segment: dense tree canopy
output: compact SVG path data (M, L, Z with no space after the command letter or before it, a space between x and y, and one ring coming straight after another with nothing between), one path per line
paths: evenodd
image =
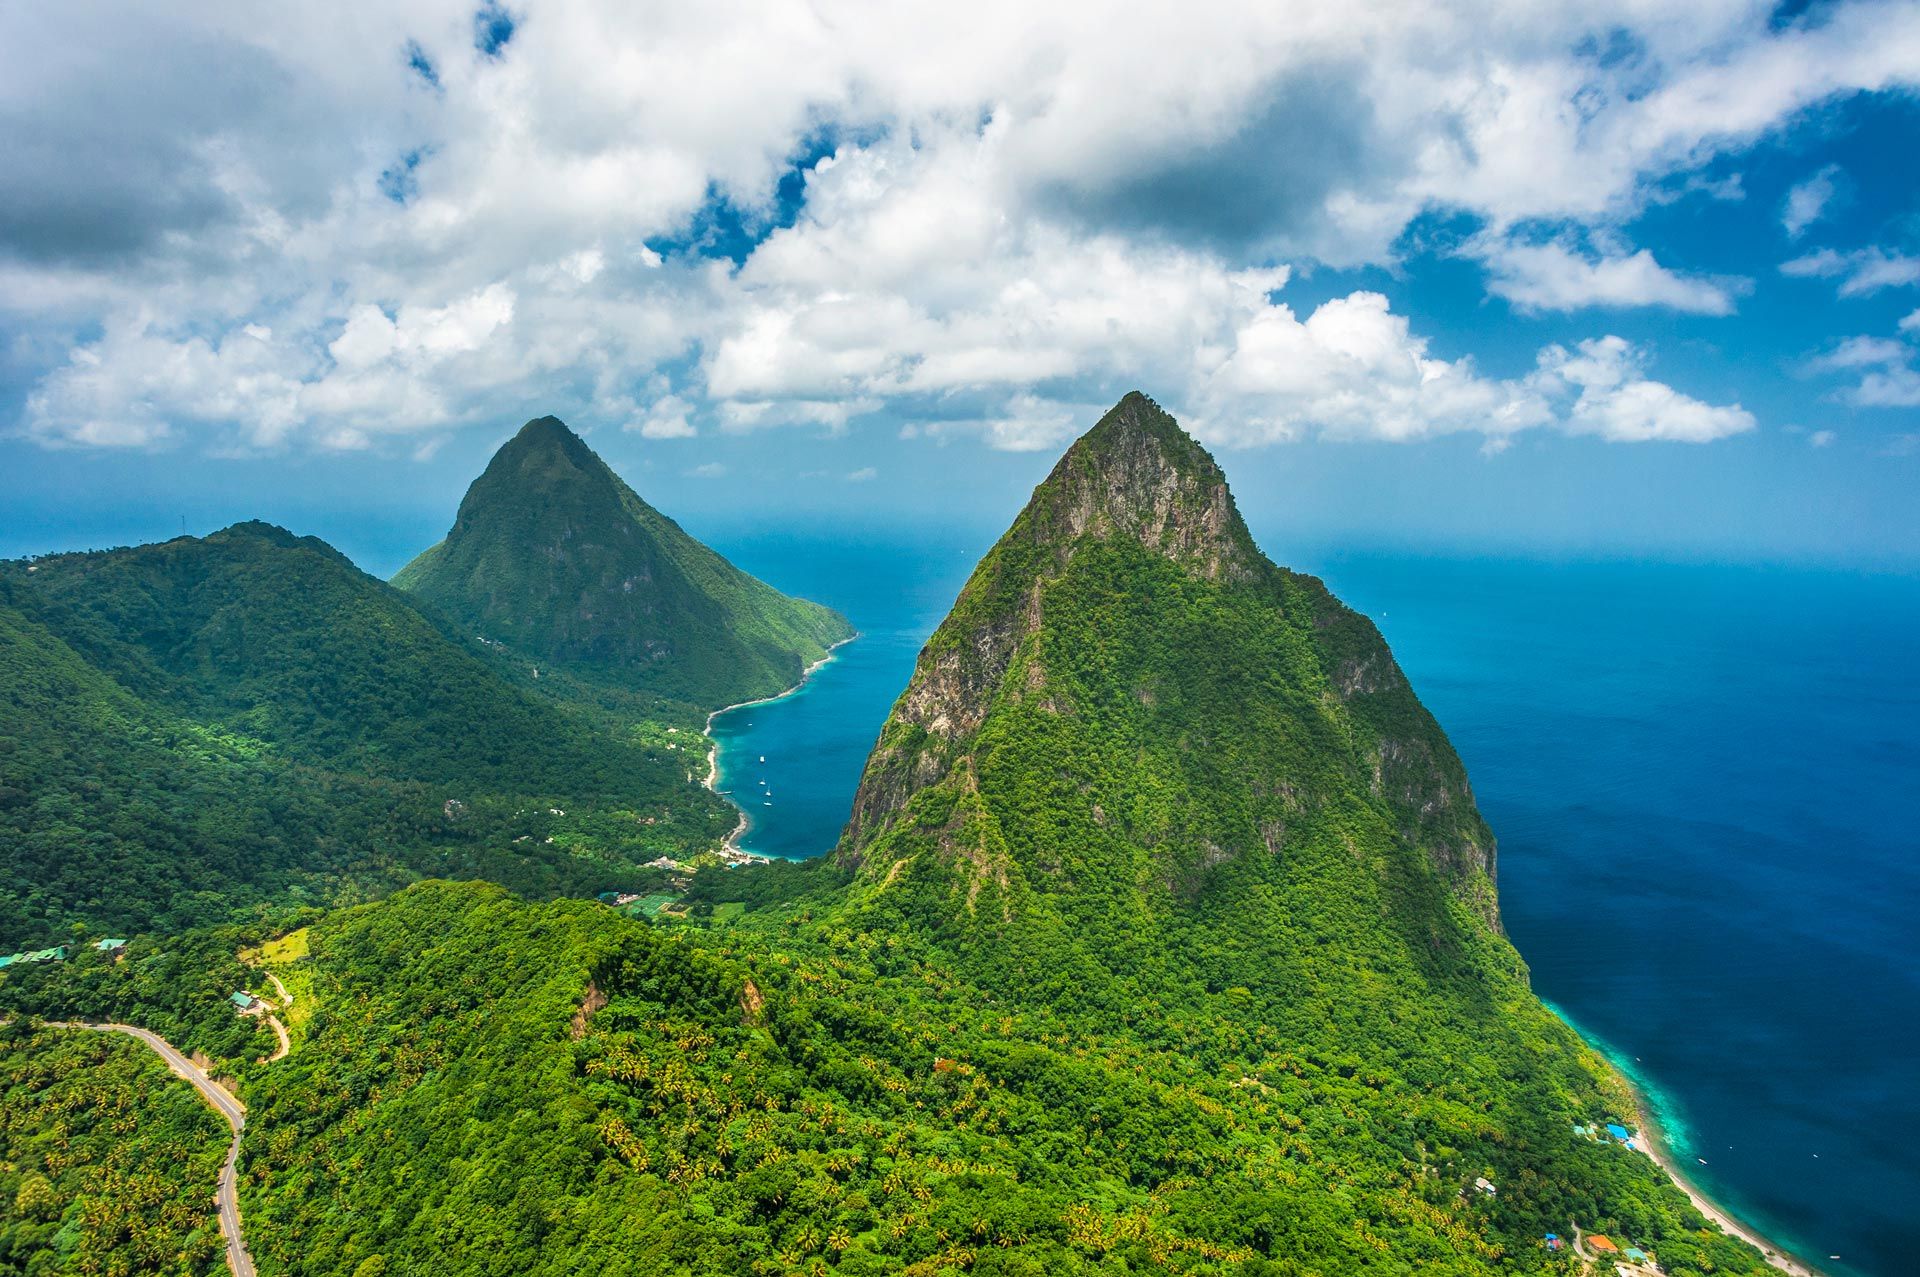
M1542 1022L1456 1024L1383 986L1378 995L1414 1021L1383 1051L1341 1019L1302 1030L1236 1012L1237 994L1145 1009L1127 1023L972 984L931 944L838 914L839 891L762 905L731 926L650 923L586 902L525 903L490 885L429 883L316 922L295 970L312 1016L292 1057L240 1070L250 1112L241 1190L252 1248L266 1274L347 1274L372 1261L395 1273L899 1273L1457 1273L1570 1271L1539 1239L1574 1222L1636 1239L1677 1275L1761 1271L1758 1254L1713 1233L1644 1156L1574 1136L1572 1122L1621 1115L1623 1100ZM1480 1175L1498 1184L1497 1197L1473 1191Z
M396 574L395 584L472 632L618 702L640 695L705 710L782 692L799 681L804 668L854 632L843 616L817 603L790 597L741 571L642 499L556 417L532 420L498 451L464 497L449 535Z
M120 1035L9 1024L0 1027L0 1273L8 1277L51 1277L55 1274L186 1277L226 1271L213 1206L214 1185L229 1142L227 1126L145 1046Z
M711 847L733 823L734 812L702 786L707 763L690 721L662 721L538 692L517 664L453 633L319 542L262 525L241 525L213 537L0 566L0 949L54 941L78 918L112 929L175 928L231 916L235 909L366 899L427 873L485 876L533 893L596 891L638 882L633 866L661 855L690 856Z
M544 896L635 873L642 854L711 842L727 811L689 788L706 763L619 698L533 692L516 656L467 642L318 546L266 528L0 572L0 686L27 723L0 752L14 931L69 929L74 956L0 973L0 1008L24 1052L5 1109L20 1243L69 1255L91 1233L45 1230L76 1193L48 1152L77 1129L47 1079L89 1094L126 1075L109 1051L34 1034L29 1017L132 1020L157 1028L235 1078L250 1108L240 1173L251 1248L267 1276L631 1274L1327 1275L1571 1273L1579 1261L1542 1243L1579 1225L1640 1244L1674 1277L1763 1272L1761 1255L1713 1229L1647 1157L1575 1129L1633 1115L1620 1079L1535 999L1493 901L1494 847L1456 756L1366 619L1258 553L1211 458L1148 401L1132 395L1070 452L968 585L882 731L838 856L818 864L701 871L674 914L652 921L580 899L525 900L492 883L427 880L370 903L337 906L422 873L495 878ZM265 966L294 991L292 1054L264 1063L260 1027L224 1001ZM202 1217L174 1210L137 1253L192 1267L207 1245ZM198 923L109 957L84 947L89 920ZM131 1153L126 1202L149 1201L167 1179ZM170 1114L171 1091L111 1101ZM585 464L549 429L541 456Z

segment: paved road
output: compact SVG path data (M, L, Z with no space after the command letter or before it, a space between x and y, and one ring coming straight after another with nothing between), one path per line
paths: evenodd
M217 1196L220 1230L226 1242L226 1258L233 1277L256 1277L256 1270L244 1243L237 1197L237 1162L245 1120L245 1109L239 1100L217 1085L189 1059L158 1035L136 1026L113 1023L103 1024L71 1022L55 1023L53 1027L119 1032L139 1039L157 1053L174 1073L191 1083L206 1101L224 1117L233 1131L228 1153L220 1173Z

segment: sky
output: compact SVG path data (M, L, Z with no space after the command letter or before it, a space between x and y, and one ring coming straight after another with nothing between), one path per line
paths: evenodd
M559 414L651 501L699 534L1003 526L1064 446L1129 389L1145 390L1216 451L1269 552L1329 544L1920 569L1920 3L1533 2L973 3L337 0L325 7L68 3L0 6L0 556L132 543L259 517L324 537L381 575L445 532L464 486L525 419Z

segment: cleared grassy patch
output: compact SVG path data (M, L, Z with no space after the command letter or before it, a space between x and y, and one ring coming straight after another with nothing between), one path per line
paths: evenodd
M304 1030L312 1017L315 1005L311 968L304 963L309 954L309 928L301 928L256 947L239 951L237 956L244 965L267 970L279 983L277 988L272 980L258 981L253 991L274 1003L275 1010L297 1047L304 1035ZM281 1006L281 989L292 999L289 1005Z
M309 929L304 927L262 945L259 952L261 960L270 965L296 962L308 956Z

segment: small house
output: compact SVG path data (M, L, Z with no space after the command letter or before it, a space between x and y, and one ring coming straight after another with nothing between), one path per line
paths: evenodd
M1558 1251L1562 1249L1563 1245L1562 1239L1556 1234L1552 1233L1545 1234L1544 1241L1547 1249L1551 1251Z
M1620 1254L1620 1248L1611 1240L1603 1235L1594 1234L1587 1237L1587 1243L1597 1252L1604 1254Z
M69 952L64 945L36 951L24 951L0 958L0 969L16 964L29 964L64 960Z
M103 953L114 954L125 948L127 941L123 938L105 938L96 942L93 947Z
M1649 1259L1647 1253L1635 1246L1627 1246L1624 1252L1627 1259L1639 1263L1646 1263Z
M1481 1193L1490 1196L1496 1194L1497 1190L1495 1185L1485 1177L1477 1177L1474 1182L1475 1189Z
M230 1000L240 1011L251 1011L257 1004L257 1000L249 993L245 991L236 991L230 995Z

